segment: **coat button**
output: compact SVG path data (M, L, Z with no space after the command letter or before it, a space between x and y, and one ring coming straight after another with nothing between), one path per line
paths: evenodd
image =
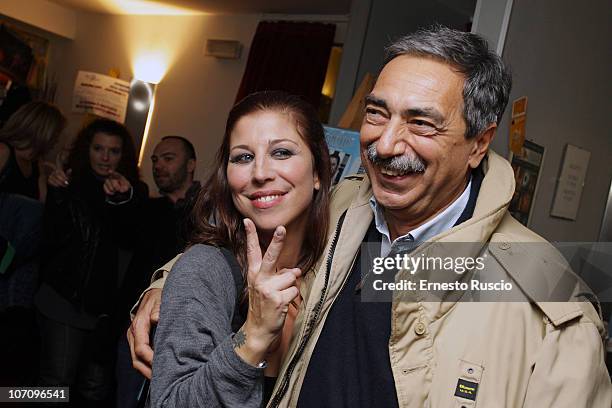
M506 242L502 242L498 245L500 249L505 250L509 249L511 247L510 243Z
M422 322L417 322L417 323L414 330L417 335L419 336L423 335L426 331L426 325Z

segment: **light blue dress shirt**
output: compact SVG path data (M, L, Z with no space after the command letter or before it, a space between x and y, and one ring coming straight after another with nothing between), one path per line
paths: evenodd
M465 208L468 202L470 193L472 180L470 180L463 192L455 201L440 213L420 226L406 234L397 238L391 243L389 228L384 216L384 212L382 206L378 204L373 195L370 199L370 205L374 213L376 229L382 234L381 250L380 253L382 257L387 256L392 249L398 249L397 246L403 246L405 251L407 247L414 247L423 242L451 228L455 225Z

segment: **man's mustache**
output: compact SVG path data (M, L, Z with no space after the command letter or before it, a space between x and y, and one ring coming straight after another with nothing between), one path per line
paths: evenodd
M376 149L377 142L372 142L367 148L366 154L369 160L375 165L383 169L403 173L411 172L416 173L420 173L424 172L427 166L424 160L415 154L406 154L389 158L380 158Z

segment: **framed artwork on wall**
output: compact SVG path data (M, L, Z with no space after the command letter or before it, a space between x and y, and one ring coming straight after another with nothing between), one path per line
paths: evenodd
M544 147L537 144L529 140L525 140L520 154L510 153L509 160L514 171L516 185L514 194L509 207L509 210L513 217L527 227L530 222L540 177L545 151Z

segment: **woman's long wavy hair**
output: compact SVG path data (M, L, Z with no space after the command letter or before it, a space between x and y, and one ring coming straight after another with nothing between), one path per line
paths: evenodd
M194 230L190 245L202 243L230 249L236 257L245 277L247 268L246 251L246 235L243 223L244 216L234 206L227 176L227 170L230 152L230 138L235 125L241 118L256 112L271 111L285 114L294 122L298 133L308 147L313 157L313 167L319 177L320 189L314 191L313 201L309 209L307 226L298 265L304 273L312 269L325 247L329 221L329 192L331 180L329 154L322 126L313 107L300 98L281 91L264 91L249 95L234 106L228 116L224 137L210 174L201 189L191 214Z
M127 128L123 125L112 120L99 118L101 119L95 119L83 128L78 134L72 145L68 155L66 167L72 170L72 177L74 181L79 182L86 175L93 171L91 167L89 156L89 149L94 137L98 133L103 133L121 138L122 144L122 151L121 158L117 167L116 171L128 179L133 186L139 180L136 155L133 140Z

